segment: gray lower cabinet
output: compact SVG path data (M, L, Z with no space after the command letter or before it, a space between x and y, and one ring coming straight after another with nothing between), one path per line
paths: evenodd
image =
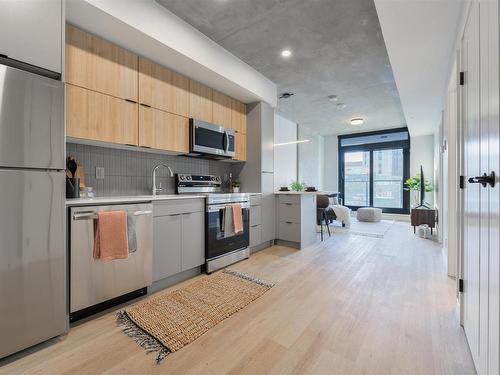
M181 272L181 262L182 240L181 229L182 227L181 214L176 214L164 216L154 217L154 241L153 264L153 282Z
M157 281L190 269L200 266L205 262L205 257L204 240L205 236L204 221L204 201L200 198L196 203L195 199L184 202L178 201L163 201L154 203L154 241L153 264L153 281Z
M193 213L182 214L182 240L181 263L181 270L184 271L201 265L205 262L204 235L204 212L195 212Z
M316 242L316 194L279 194L277 204L277 239L293 245L300 249L308 246Z
M262 229L260 224L255 224L250 226L249 243L250 247L253 247L261 244L262 242Z
M261 199L262 211L262 242L268 242L273 241L276 237L276 232L275 228L276 220L274 186L274 173L262 173L262 195Z

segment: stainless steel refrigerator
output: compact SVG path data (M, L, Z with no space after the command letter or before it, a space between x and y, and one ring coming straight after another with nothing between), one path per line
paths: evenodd
M65 229L65 195L64 104L63 85L61 81L0 64L0 333L0 358L61 334L67 329L67 291Z

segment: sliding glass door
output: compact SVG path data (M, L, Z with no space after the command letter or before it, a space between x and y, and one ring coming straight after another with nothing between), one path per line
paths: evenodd
M409 138L406 128L403 132L399 128L399 133L394 131L359 134L339 137L339 153L340 187L345 205L353 209L369 206L382 208L384 212L409 213L409 202L408 193L404 189L404 181L408 178L409 170Z
M344 155L344 174L345 178L344 187L344 204L348 206L370 206L370 152L356 151L354 152L346 152Z
M403 149L393 149L377 150L373 151L373 207L403 209L404 168L403 159Z

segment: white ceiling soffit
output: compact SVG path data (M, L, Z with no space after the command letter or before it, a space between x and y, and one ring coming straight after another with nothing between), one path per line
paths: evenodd
M138 54L148 58L246 103L258 101L263 101L275 107L277 103L277 88L273 82L188 24L152 0L67 0L66 17L68 22L98 35Z
M457 39L465 8L465 0L375 0L375 4L386 46L409 130L412 136L431 134L435 131L441 119L444 96L451 69L451 63L455 53Z

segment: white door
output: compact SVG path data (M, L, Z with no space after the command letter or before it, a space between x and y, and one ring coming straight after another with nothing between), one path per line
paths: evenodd
M499 193L498 184L494 187L481 185L476 177L495 171L499 172L499 133L498 112L499 108L498 81L498 0L486 0L472 3L462 42L461 53L461 70L466 73L462 93L464 156L464 172L467 181L464 193L464 275L464 327L478 374L498 374L499 338L499 311L498 307L499 293Z
M488 296L488 310L480 317L488 320L488 336L480 341L488 346L487 375L500 374L499 359L500 348L499 344L500 332L500 311L499 307L500 291L499 285L500 279L500 184L498 176L500 172L500 159L499 144L500 140L499 107L500 100L499 93L499 13L498 0L485 0L480 3L481 94L481 174L485 173L490 174L493 170L496 174L496 184L492 187L481 188L482 219L481 228L481 240L484 236L487 246L481 246L481 251L485 251L484 258L488 265L487 273L485 272L484 279L488 286L488 290L483 293Z
M465 305L464 316L464 327L477 370L480 362L479 338L480 312L480 288L479 281L480 269L479 250L480 246L479 231L479 220L480 184L468 184L464 193L464 301ZM473 3L466 26L462 43L462 70L465 74L465 84L463 88L463 109L464 151L465 155L464 162L464 172L466 176L478 176L480 168L479 159L479 61L480 54L479 49L479 8L478 3Z

